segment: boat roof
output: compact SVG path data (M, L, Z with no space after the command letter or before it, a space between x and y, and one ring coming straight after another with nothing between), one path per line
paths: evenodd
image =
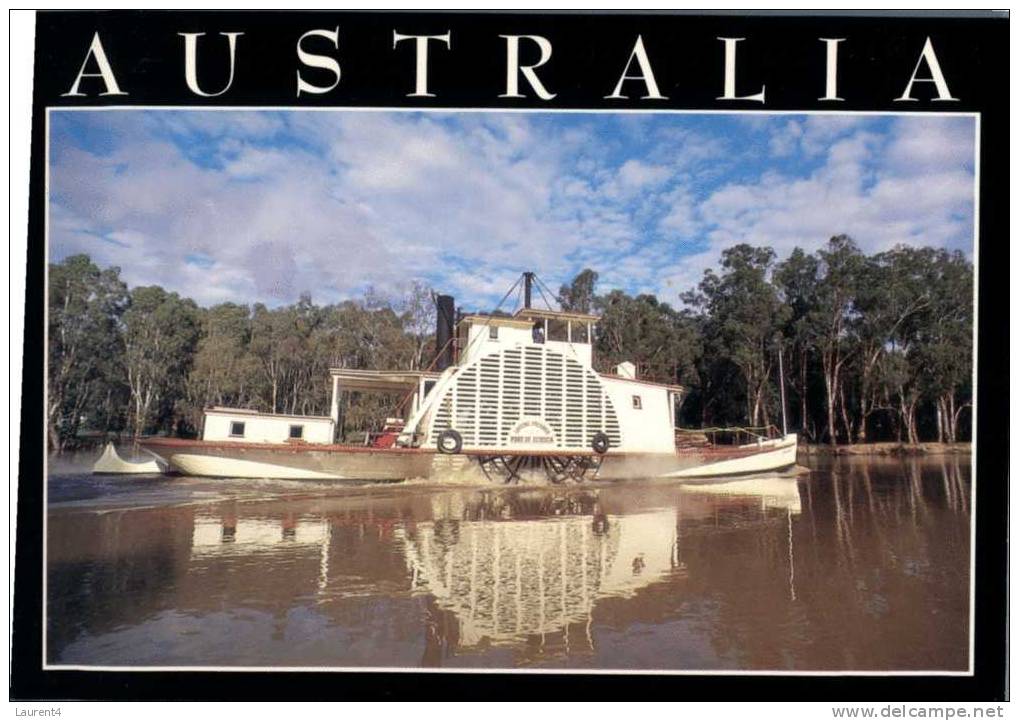
M617 374L607 373L598 373L599 377L609 380L631 383L639 385L663 388L676 393L686 393L686 387L676 384L670 384L647 380L625 377Z
M298 419L303 420L332 421L331 417L325 416L306 415L264 412L252 409L242 408L236 408L220 406L213 406L204 408L204 414L212 414L236 416L255 416L263 418Z
M546 310L532 308L518 310L513 316L495 315L480 313L474 313L463 315L458 323L491 325L503 327L531 328L536 320L553 319L585 323L595 323L600 320L600 316L582 313Z
M339 368L331 368L329 372L332 379L338 380L342 390L373 392L405 392L417 389L421 379L436 380L441 376L440 372L422 371L385 371Z
M588 322L594 323L600 321L600 316L586 313L547 310L532 308L522 308L515 313L513 317L521 319L558 319L571 321Z
M493 315L478 313L464 315L458 323L465 323L469 325L488 325L502 327L514 327L530 329L534 323L530 321L509 316Z

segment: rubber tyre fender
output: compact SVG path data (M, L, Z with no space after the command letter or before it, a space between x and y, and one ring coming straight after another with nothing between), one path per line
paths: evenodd
M592 436L591 446L595 453L602 455L606 453L609 449L611 444L609 437L603 432L597 432Z
M458 454L462 450L463 442L462 436L456 431L451 429L447 429L439 433L437 439L437 447L440 453L447 454Z

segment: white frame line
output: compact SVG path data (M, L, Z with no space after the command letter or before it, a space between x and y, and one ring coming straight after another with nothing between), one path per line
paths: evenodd
M974 676L975 632L975 576L977 505L977 443L979 287L979 238L981 113L969 111L900 111L774 110L749 109L742 110L646 108L592 109L558 108L492 108L438 107L214 106L82 105L82 106L45 106L44 233L44 338L44 358L48 353L48 282L49 252L51 112L158 111L219 112L262 111L287 112L305 111L320 112L480 113L726 115L789 115L967 117L974 118L973 258L974 276L973 356L972 367L970 526L969 662L967 671L923 670L823 671L754 670L604 669L476 668L417 668L390 666L159 666L115 666L48 663L47 651L48 448L47 444L48 364L44 363L42 438L43 463L42 644L42 670L126 672L302 672L321 673L344 672L439 673L502 673L525 674L718 676L722 675L811 677L912 676L962 677Z

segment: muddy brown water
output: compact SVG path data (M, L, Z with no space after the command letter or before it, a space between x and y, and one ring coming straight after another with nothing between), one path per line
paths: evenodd
M967 458L811 459L811 473L699 486L655 481L544 488L463 487L426 484L341 486L323 483L195 479L178 477L99 477L57 470L48 481L46 655L51 664L97 666L469 667L586 669L966 671L969 662L970 466Z

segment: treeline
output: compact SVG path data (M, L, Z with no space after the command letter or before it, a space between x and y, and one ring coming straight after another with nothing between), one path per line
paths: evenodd
M83 434L152 433L191 436L199 431L203 407L221 405L295 414L328 414L330 402L329 367L417 369L427 366L433 353L434 311L429 290L417 283L404 298L385 299L370 291L361 300L317 307L306 294L296 304L271 309L262 304L247 305L224 303L207 308L157 286L127 288L116 268L99 269L86 255L75 255L49 267L49 440L53 451L73 447ZM364 396L344 407L344 429L363 432L377 415L391 414L396 399Z
M598 342L602 371L625 359L636 362L640 376L683 384L691 389L682 409L685 424L700 426L781 424L779 366L784 376L788 425L815 443L858 443L881 440L954 442L969 439L972 386L973 267L961 253L932 248L901 246L869 256L862 253L852 239L844 235L831 238L824 248L811 255L798 248L782 263L771 248L738 245L723 251L718 270L707 270L697 288L680 295L684 307L678 310L650 295L628 296L617 289L601 296L594 293L598 273L586 269L559 293L564 308L602 313Z
M559 291L562 308L602 314L596 342L596 366L607 371L626 359L636 363L641 377L682 384L691 389L682 410L684 424L695 426L780 424L778 366L783 360L789 424L815 442L961 440L969 436L973 268L961 254L927 248L902 247L867 257L844 235L812 255L799 250L780 263L771 249L738 245L723 252L719 269L707 272L697 288L681 295L678 309L650 295L631 296L619 290L597 294L598 273L587 269ZM434 306L430 289L417 283L401 298L384 298L370 291L361 299L317 307L306 294L296 304L274 308L225 303L206 308L158 286L128 288L115 268L100 269L86 255L75 255L49 267L48 429L52 450L71 448L87 435L164 433L189 437L198 431L205 406L224 405L284 413L327 414L329 409L328 367L417 370L428 367L434 354ZM359 434L396 409L398 398L351 394L341 409L341 434Z

